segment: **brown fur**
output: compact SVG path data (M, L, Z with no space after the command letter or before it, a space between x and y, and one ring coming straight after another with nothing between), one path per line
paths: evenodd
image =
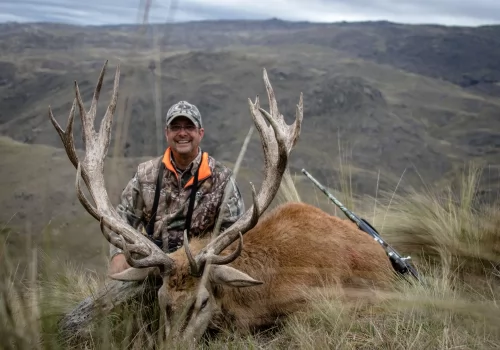
M236 288L213 285L209 287L217 300L219 317L213 316L213 327L223 326L215 319L228 321L239 329L246 329L274 323L277 317L288 314L301 308L311 290L324 287L331 288L340 286L344 288L353 286L366 285L385 287L389 285L394 275L393 269L383 248L366 233L361 231L352 222L332 216L313 206L301 203L287 203L277 208L262 218L255 227L244 235L243 250L238 258L229 265L264 283L253 287ZM168 293L174 307L195 296L200 279L189 275L188 264L184 249L181 249L170 255L176 262L169 284ZM193 239L190 243L191 250L196 254L208 241ZM228 254L236 248L235 242L223 254Z

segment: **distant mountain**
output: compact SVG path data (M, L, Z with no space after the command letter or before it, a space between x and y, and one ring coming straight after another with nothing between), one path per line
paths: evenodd
M219 49L234 45L254 45L274 47L285 44L309 44L341 50L356 57L394 66L412 72L449 81L464 87L473 86L481 91L491 91L497 95L499 91L496 84L500 78L498 58L500 49L500 26L462 27L450 27L434 25L406 25L387 22L368 22L323 24L304 22L289 22L275 19L264 21L207 21L176 24L160 24L151 26L147 29L137 25L104 26L100 27L84 27L59 24L0 24L0 48L4 54L8 53L24 52L28 49L37 49L78 50L86 48L111 48L125 50L145 50L153 48L151 40L152 33L158 36L160 47L166 50L177 49Z

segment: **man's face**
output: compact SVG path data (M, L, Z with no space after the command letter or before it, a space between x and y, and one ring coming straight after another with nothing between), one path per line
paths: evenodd
M188 156L189 155L196 155L198 147L204 135L204 128L199 128L190 120L186 117L180 116L175 118L165 130L165 134L168 143L175 155L175 154Z

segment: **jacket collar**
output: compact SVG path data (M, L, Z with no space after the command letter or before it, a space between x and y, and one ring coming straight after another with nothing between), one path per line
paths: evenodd
M194 179L194 175L198 166L199 168L198 181L202 181L212 175L211 170L209 166L208 157L208 153L202 152L200 148L198 154L193 161L190 166L191 177L184 187L185 188L193 184ZM163 158L163 162L165 166L170 172L174 173L178 180L178 174L172 161L171 147L168 147L165 152Z

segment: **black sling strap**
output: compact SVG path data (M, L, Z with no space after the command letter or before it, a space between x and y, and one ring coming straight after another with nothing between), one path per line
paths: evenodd
M160 248L162 245L162 240L157 240L153 239L154 226L161 188L163 176L163 173L165 166L161 159L158 176L156 184L155 195L151 215L150 219L146 227L146 231L150 239L153 240ZM194 204L197 190L199 169L203 160L203 151L202 154L202 159L199 165L196 170L194 177L194 181L192 186L185 225L185 229L189 235L191 223L192 216L194 208Z
M149 237L152 238L154 230L154 224L156 216L159 199L161 188L162 183L163 173L165 166L162 159L160 161L159 171L156 184L155 195L152 209L150 219L146 227L146 231Z
M194 204L197 190L199 169L201 165L201 161L200 164L197 169L194 176L194 181L192 186L188 208L185 225L185 230L187 230L187 234L189 235L189 233L191 225L191 221L194 208Z

